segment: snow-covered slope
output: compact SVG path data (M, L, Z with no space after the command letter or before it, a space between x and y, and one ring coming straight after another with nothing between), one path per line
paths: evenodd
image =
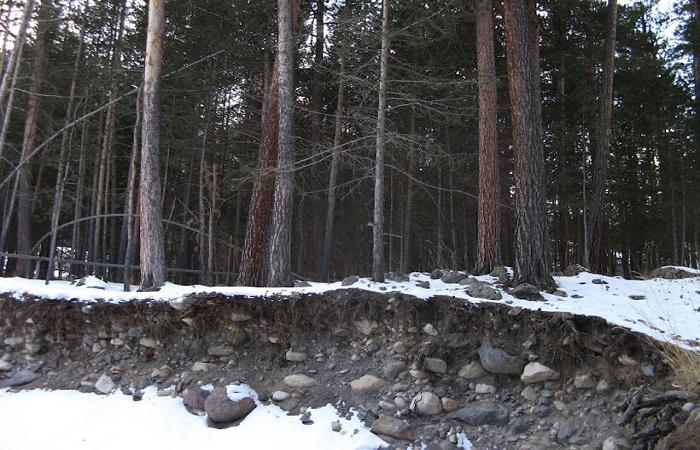
M700 349L700 277L677 280L655 279L639 281L590 274L585 272L573 277L555 277L558 287L567 293L569 297L560 297L543 293L544 302L536 302L518 299L502 291L503 299L495 302L528 309L565 312L601 317L614 324L620 325L663 341L669 341L685 347ZM451 296L475 303L492 301L470 297L465 291L465 286L433 280L425 273L412 273L408 282L375 283L363 277L350 286L342 286L340 282L330 283L310 283L309 287L291 288L274 288L183 286L169 283L158 292L138 293L132 286L132 292L123 292L122 285L104 282L94 278L87 279L85 285L80 286L64 281L54 281L47 285L39 280L28 280L20 278L0 278L0 292L13 293L19 298L24 294L59 300L76 300L84 302L104 301L117 303L132 300L169 301L194 293L216 293L228 296L264 297L273 295L282 296L298 293L319 293L342 289L361 289L376 292L399 292L425 299L435 296ZM476 277L483 281L494 282L494 278L487 275ZM417 287L416 283L429 281L430 288ZM592 283L595 278L603 282Z

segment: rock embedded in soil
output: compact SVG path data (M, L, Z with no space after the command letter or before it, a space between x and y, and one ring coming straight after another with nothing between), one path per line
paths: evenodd
M603 442L602 446L602 450L628 450L632 448L631 444L626 439L612 436L608 438Z
M22 386L33 382L39 379L42 375L38 373L32 371L26 370L18 370L9 378L3 381L0 381L0 387L4 386L3 385L11 387Z
M390 380L394 380L406 367L406 362L398 360L389 360L385 365L382 372L385 379Z
M116 389L116 386L110 377L106 374L102 374L99 378L95 384L95 390L102 394L108 394L112 392Z
M520 375L525 364L524 358L520 355L514 356L507 353L503 350L492 346L488 340L484 340L478 351L482 367L489 372L497 374L505 374Z
M501 425L506 424L509 420L509 412L504 408L493 406L474 406L470 405L462 408L449 414L448 418L458 420L472 426L493 425Z
M420 416L430 416L440 414L443 410L441 401L439 397L433 393L427 391L418 394L413 398L410 405L410 409Z
M447 397L442 397L441 400L442 407L444 411L449 413L458 409L459 409L459 403L455 400L451 398Z
M208 363L199 361L196 361L192 366L191 370L194 372L206 372L216 367L215 364Z
M236 400L231 400L228 396L226 387L217 387L205 401L205 411L210 420L219 424L229 424L246 416L255 409L256 405L252 398L246 397Z
M523 383L535 383L549 381L555 381L559 379L559 373L548 367L538 362L531 362L526 365L520 378Z
M317 385L317 381L315 379L303 374L293 374L286 376L283 380L284 384L290 387L297 388L306 388L311 387Z
M159 348L158 347L158 344L156 340L152 338L148 337L143 337L139 339L139 344L144 347L155 349Z
M301 352L295 352L290 350L286 352L285 357L286 360L292 362L297 362L297 363L305 361L308 357L307 353Z
M411 441L416 438L413 430L410 424L396 417L387 415L382 415L372 423L370 429L373 433L386 436L397 439Z
M0 359L0 371L4 371L5 372L10 371L13 369L13 365L11 361L4 359Z
M432 337L438 336L439 333L438 332L432 324L428 323L423 327L423 331L430 336L434 336Z
M377 391L388 384L386 380L375 376L367 374L363 376L358 379L351 381L350 385L353 392L361 394Z
M207 351L207 355L215 357L225 357L229 356L233 354L235 350L231 346L225 345L218 345L210 347Z
M476 394L492 394L497 392L497 387L489 384L480 383L477 383L474 390Z
M475 379L486 375L486 372L481 364L477 361L473 361L466 365L458 372L458 376L462 378L469 379Z
M424 367L426 370L434 373L443 374L447 372L447 364L444 360L437 358L428 358L430 357L424 359Z
M362 320L352 322L355 328L355 329L365 336L368 336L372 334L374 330L378 328L377 322L364 319Z
M290 394L284 391L283 391L277 390L279 391L275 391L272 395L272 400L276 402L282 402L290 398Z
M574 377L573 383L576 388L583 389L592 389L596 387L597 383L595 377L589 372L579 372Z

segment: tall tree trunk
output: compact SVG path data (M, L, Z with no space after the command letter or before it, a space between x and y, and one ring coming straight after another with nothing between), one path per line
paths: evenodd
M123 288L125 292L130 291L131 285L131 266L133 258L134 242L134 215L135 207L134 202L136 189L137 173L137 164L139 157L139 137L141 129L142 115L142 90L139 90L136 105L136 115L133 132L132 147L130 159L126 191L126 196L124 214L124 229L122 234L124 235L124 253Z
M73 258L80 261L84 261L84 246L81 234L81 223L77 220L82 216L83 206L83 192L85 184L84 180L86 175L86 159L87 121L83 121L81 128L81 137L80 152L78 168L78 177L76 181L76 188L74 209L72 233L71 238L71 248L73 252ZM84 272L84 267L79 265L72 271L74 275L81 276ZM85 97L88 98L88 93L86 90Z
M380 66L380 73L377 124L375 173L373 228L373 254L372 281L379 282L384 282L384 238L383 228L384 218L384 167L385 145L385 125L387 81L389 61L389 34L390 0L383 0L383 11Z
M150 0L148 6L148 25L143 92L142 158L141 165L139 197L140 217L140 234L141 250L140 254L141 276L140 288L142 291L158 289L165 283L165 265L162 220L160 175L158 162L159 146L160 86L162 65L163 43L165 31L165 0Z
M608 167L608 158L610 143L613 95L613 81L616 39L617 6L617 0L608 0L607 23L603 67L603 80L595 153L593 160L592 187L588 218L589 234L588 242L590 247L588 253L589 258L588 265L589 269L597 273L602 273L605 269L602 246L603 236L604 196Z
M479 188L477 262L474 272L478 274L489 273L500 261L499 249L500 245L499 182L499 168L497 138L497 98L492 9L491 0L476 0L477 35L477 53L479 96Z
M311 105L312 109L311 122L311 140L313 160L312 179L312 184L311 188L313 193L311 197L312 209L312 228L313 236L312 243L314 254L314 278L318 280L325 279L323 261L324 242L318 239L324 229L323 210L323 200L320 192L322 188L321 157L321 139L322 95L321 76L323 64L323 56L325 36L324 27L325 0L316 0L316 6L314 56Z
M43 0L41 6L39 14L39 22L35 44L35 61L30 84L30 88L20 162L20 169L17 175L18 179L17 206L17 254L29 254L32 246L32 227L30 186L32 178L31 164L23 164L24 160L28 158L34 149L37 133L41 97L40 94L45 77L46 55L48 36L48 30L53 11L53 6L51 0ZM31 260L17 260L17 275L25 277L31 277L32 267Z
M269 286L285 286L291 282L291 252L293 189L293 170L295 155L293 130L294 108L294 45L292 19L292 0L278 0L278 51L277 55L279 99L278 158L277 180L275 187L268 262L269 266Z
M81 24L80 40L75 59L72 78L69 93L69 97L64 122L64 131L61 138L59 161L56 178L56 183L52 208L51 223L51 234L49 248L49 256L48 269L45 280L47 285L52 277L54 257L56 248L57 230L62 204L65 181L67 175L68 159L70 151L69 144L69 139L71 132L68 126L74 117L73 109L82 53L84 42L85 24Z
M547 219L544 178L544 161L541 125L537 124L540 98L536 95L538 91L533 66L535 55L531 30L535 25L528 20L528 0L514 0L504 2L504 12L507 48L507 65L508 69L515 163L516 207L515 284L529 283L544 289L555 284L549 272L549 261Z
M402 243L400 270L401 273L407 273L411 263L410 253L411 245L411 238L413 199L415 168L415 155L416 113L413 106L410 113L409 126L410 142L409 142L408 165L409 177L407 177L403 220Z
M0 109L3 109L3 119L2 128L0 132L0 162L2 159L3 153L10 121L11 113L14 100L15 87L21 66L22 54L26 39L27 29L32 15L34 4L34 0L26 0L24 11L17 37L14 43L14 48L0 86ZM5 106L5 99L8 95L9 91L9 96Z
M326 214L325 225L323 255L320 273L322 276L320 281L328 281L329 279L331 254L332 250L336 201L336 186L342 134L344 107L345 75L345 60L341 54L337 101L335 115L334 138L330 170L328 182Z

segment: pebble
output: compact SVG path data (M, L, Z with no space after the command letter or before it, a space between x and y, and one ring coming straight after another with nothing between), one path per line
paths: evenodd
M423 331L427 334L431 336L436 336L439 334L432 324L428 323L423 327Z
M444 360L436 358L425 358L424 363L424 368L430 372L442 374L447 372L447 364Z
M272 400L276 402L281 402L286 400L290 398L290 394L284 391L277 390L279 391L275 391L272 395Z

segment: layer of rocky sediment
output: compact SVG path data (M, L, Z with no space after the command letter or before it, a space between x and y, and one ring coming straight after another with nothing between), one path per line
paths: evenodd
M397 447L455 448L460 431L465 433L477 449L622 448L669 448L676 429L688 434L688 425L699 416L692 393L672 390L664 363L647 339L597 318L526 310L498 304L474 304L442 296L425 301L403 295L346 290L315 295L309 294L280 298L251 298L199 295L163 302L86 303L0 296L0 387L70 389L104 393L118 391L137 398L146 386L157 384L162 395L192 395L188 407L197 413L199 385L223 386L245 382L254 388L262 401L271 401L297 415L305 408L332 404L342 410L356 409L372 430Z

